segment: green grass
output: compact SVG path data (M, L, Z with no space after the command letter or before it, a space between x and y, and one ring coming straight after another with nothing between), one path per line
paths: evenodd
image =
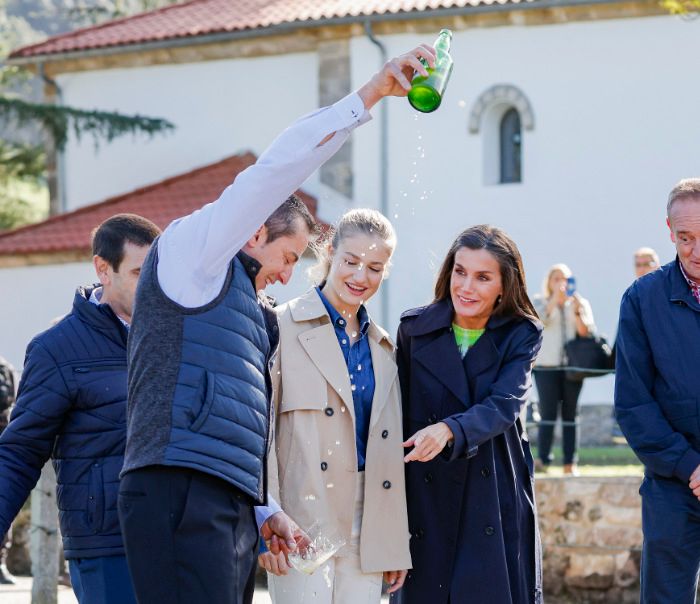
M619 446L579 448L579 462L578 467L582 476L643 476L643 467L631 449L625 445ZM561 451L554 450L555 458L547 472L538 472L536 476L562 476L562 470ZM532 446L533 457L537 458L537 446Z

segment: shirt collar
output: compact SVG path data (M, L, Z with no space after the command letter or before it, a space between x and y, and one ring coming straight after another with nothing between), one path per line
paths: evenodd
M679 259L679 266L682 274L688 284L691 288L696 288L700 287L700 284L697 283L690 278L685 271L685 270L682 264Z
M335 327L340 327L344 329L348 323L328 300L321 290L324 284L322 284L315 288L320 298L330 317L331 321ZM361 304L358 309L357 316L360 326L360 332L364 335L366 335L370 325L370 319L364 304Z
M700 302L700 284L697 283L690 278L685 271L683 266L679 258L678 264L682 274L688 285L693 295L698 302Z
M89 298L89 302L97 306L101 306L101 301L103 290L101 286L99 287L95 287L92 291ZM122 319L120 316L115 313L114 314L117 318L127 330L130 328L130 324Z

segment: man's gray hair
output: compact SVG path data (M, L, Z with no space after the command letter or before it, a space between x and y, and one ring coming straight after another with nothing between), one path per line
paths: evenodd
M684 199L696 199L700 202L700 178L688 178L680 181L674 186L669 195L667 205L667 217L670 216L671 207L676 201Z

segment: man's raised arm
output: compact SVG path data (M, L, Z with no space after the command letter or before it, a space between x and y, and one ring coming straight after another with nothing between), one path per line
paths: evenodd
M165 293L173 300L186 307L198 307L214 299L223 284L229 262L278 206L290 195L317 169L338 151L354 128L370 119L368 110L385 96L405 96L410 88L410 79L414 71L427 73L419 58L424 58L432 67L435 59L434 49L422 44L410 52L389 61L361 88L334 104L299 119L279 135L253 166L242 172L217 200L170 225L158 242L158 279Z

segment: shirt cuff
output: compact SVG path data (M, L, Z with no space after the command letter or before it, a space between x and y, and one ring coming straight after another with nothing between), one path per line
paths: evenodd
M266 520L271 516L283 510L276 501L272 497L268 495L268 506L255 506L254 508L257 526L259 531Z
M333 109L339 118L343 128L357 126L365 123L371 119L371 116L364 106L364 103L357 92L353 92L342 99L333 104Z

